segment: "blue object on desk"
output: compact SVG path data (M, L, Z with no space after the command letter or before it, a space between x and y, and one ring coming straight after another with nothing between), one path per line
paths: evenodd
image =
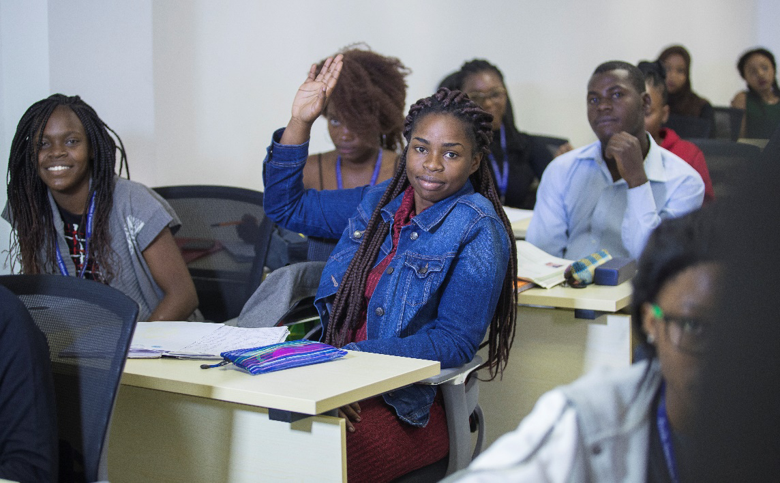
M594 278L594 283L598 285L616 286L631 279L635 274L637 270L637 265L635 260L626 258L613 258L595 269Z

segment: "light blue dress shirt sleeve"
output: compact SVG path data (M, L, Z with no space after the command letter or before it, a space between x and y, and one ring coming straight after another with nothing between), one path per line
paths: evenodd
M529 225L526 236L526 241L556 257L562 257L569 241L569 219L565 206L563 188L566 184L566 171L561 163L551 163L543 174L537 192L536 203L534 209L534 214Z

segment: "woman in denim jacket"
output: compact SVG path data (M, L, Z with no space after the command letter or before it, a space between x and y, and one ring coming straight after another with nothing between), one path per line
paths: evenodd
M315 236L341 238L324 269L315 303L322 320L326 342L349 349L440 361L444 369L471 361L489 329L487 366L492 378L505 367L514 332L516 255L511 228L498 200L485 160L491 137L491 116L459 92L442 89L412 106L404 124L404 136L408 143L394 178L378 186L332 191L303 190L302 169L306 161L311 125L323 109L337 81L342 61L339 56L328 60L317 77L314 66L296 95L288 128L276 132L264 163L265 209L269 217L286 228ZM442 406L434 387L413 386L341 409L348 426L347 453L350 480L385 481L444 458L448 452L446 426Z

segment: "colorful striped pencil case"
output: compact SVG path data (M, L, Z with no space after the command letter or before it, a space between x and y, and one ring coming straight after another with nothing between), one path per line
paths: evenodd
M603 249L586 257L576 261L566 268L564 275L566 281L571 287L578 288L583 288L593 282L595 269L613 258L607 250Z
M347 354L346 350L336 348L328 344L307 340L297 340L267 346L229 351L219 354L225 359L221 362L213 365L203 364L202 369L217 367L232 363L254 375L277 371L290 368L321 363L340 358Z

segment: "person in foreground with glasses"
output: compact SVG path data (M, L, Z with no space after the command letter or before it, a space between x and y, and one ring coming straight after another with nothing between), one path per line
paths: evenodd
M714 248L717 236L711 206L680 218L664 220L652 234L639 262L632 303L633 326L650 358L625 369L598 369L572 383L549 392L540 398L531 414L511 433L504 436L463 471L446 481L583 481L666 482L689 481L691 475L690 438L695 421L703 361L711 334L709 322L714 316L720 276Z
M533 209L536 197L536 187L546 167L553 159L552 154L544 144L533 137L518 130L515 123L511 101L508 96L502 72L494 65L483 59L474 59L463 64L460 70L447 77L441 82L440 86L464 92L483 109L493 115L493 140L490 146L490 171L502 201L504 205L518 208Z

